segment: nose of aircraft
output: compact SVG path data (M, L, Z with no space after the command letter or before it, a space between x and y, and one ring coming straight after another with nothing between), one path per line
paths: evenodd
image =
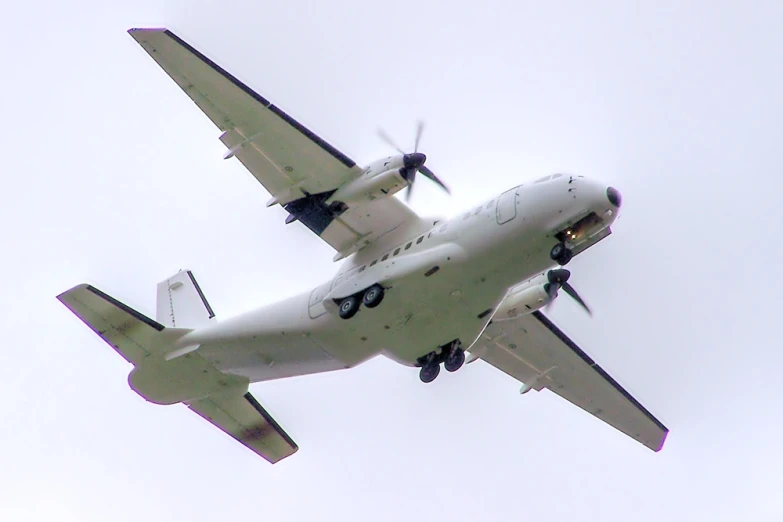
M616 188L609 186L606 191L607 198L611 204L615 207L619 209L621 205L622 200L620 192Z

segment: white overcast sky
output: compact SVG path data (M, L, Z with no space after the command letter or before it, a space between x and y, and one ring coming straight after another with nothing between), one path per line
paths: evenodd
M2 277L0 375L0 519L4 521L439 520L779 521L783 519L781 351L780 200L783 189L783 78L781 74L782 2L524 2L208 1L8 2L0 39ZM548 392L519 396L517 383L482 362L423 386L415 371L380 358L353 370L250 386L251 390L301 446L299 453L273 467L181 406L148 405L127 387L128 365L54 299L58 292L88 281L148 315L154 315L156 283L182 268L192 268L220 318L314 287L335 271L330 249L299 224L285 226L283 210L263 207L269 196L235 160L223 161L219 132L128 34L128 27L167 26L361 164L391 152L375 135L380 125L409 148L418 118L428 122L421 146L431 167L454 189L451 199L423 179L411 204L422 214L452 214L511 186L554 171L581 173L615 184L624 194L624 209L613 236L572 263L572 281L597 312L590 320L564 297L552 309L553 320L671 429L667 445L657 455Z

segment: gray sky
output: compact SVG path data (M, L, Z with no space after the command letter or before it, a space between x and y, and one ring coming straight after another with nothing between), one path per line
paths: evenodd
M580 520L781 520L781 371L779 239L783 128L783 78L780 73L783 9L781 2L647 2L645 9L628 2L483 2L467 7L448 2L269 2L143 1L11 4L5 7L6 23L0 35L3 201L2 206L4 299L0 300L0 386L4 392L0 430L0 520L212 521L232 517L272 520ZM621 189L625 207L612 237L572 262L572 281L596 312L590 320L565 298L552 307L554 321L672 430L658 455L548 392L518 396L518 383L480 362L424 387L413 370L380 358L349 371L254 385L250 389L301 446L299 453L273 467L181 406L159 407L146 403L126 386L129 366L54 299L58 292L88 281L148 315L154 315L156 283L182 268L192 268L220 318L314 287L336 270L329 247L299 225L284 226L284 210L264 208L268 195L236 160L223 161L219 132L125 31L142 26L167 26L362 164L391 152L374 134L379 126L410 147L418 118L428 122L421 145L433 169L454 189L451 199L423 180L411 205L422 214L451 214L520 182L559 170L601 178Z

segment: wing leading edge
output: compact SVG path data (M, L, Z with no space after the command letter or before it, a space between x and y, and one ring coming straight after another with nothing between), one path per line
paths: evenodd
M491 323L471 351L482 359L524 384L524 389L540 390L546 388L636 440L656 452L662 448L669 430L599 365L560 330L553 322L539 311L512 320Z
M386 198L347 208L332 208L323 202L339 187L362 176L363 170L351 159L168 29L141 29L129 29L130 34L223 133L220 138L227 148L226 158L236 157L272 196L271 204L282 204L290 214L288 222L299 221L339 252L337 259L350 254L404 223L419 219L412 210L396 198Z

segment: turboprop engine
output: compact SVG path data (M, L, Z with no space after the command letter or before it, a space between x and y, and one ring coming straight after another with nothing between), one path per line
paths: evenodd
M393 195L407 186L409 182L403 175L404 169L403 156L398 156L372 165L358 178L340 187L325 203L330 204L338 201L349 205L374 200Z
M419 121L415 141L414 152L408 154L395 144L387 134L380 130L380 137L398 151L400 155L380 160L370 165L360 177L339 188L326 202L327 204L342 203L348 205L390 196L408 186L406 199L410 199L411 192L418 172L433 181L447 192L450 192L448 188L425 164L427 158L425 154L418 152L418 148L423 129L423 123Z
M545 290L545 286L548 282L546 274L542 274L511 289L503 301L502 301L493 317L493 321L509 320L528 313L538 310L548 304L554 297L549 295Z
M554 269L542 274L511 289L499 306L492 319L494 321L510 320L522 315L536 311L550 304L557 296L560 289L574 299L588 314L592 314L589 308L576 291L568 282L571 273L565 269Z

